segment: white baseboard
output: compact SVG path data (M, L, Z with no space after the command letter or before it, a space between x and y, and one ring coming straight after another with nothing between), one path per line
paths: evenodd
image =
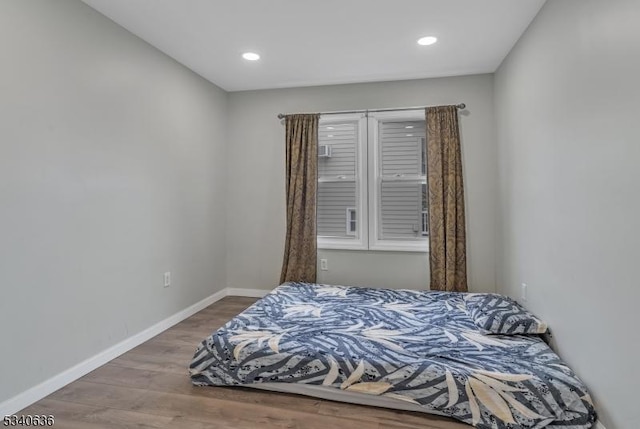
M233 296L250 297L261 298L271 292L271 290L258 289L254 289L234 288L229 287L225 290L227 291L227 296Z
M595 426L594 424L593 429L606 429L604 425L598 420L595 422Z
M14 414L74 381L159 334L228 295L226 288L210 296L138 333L59 374L5 401L0 404L0 416Z

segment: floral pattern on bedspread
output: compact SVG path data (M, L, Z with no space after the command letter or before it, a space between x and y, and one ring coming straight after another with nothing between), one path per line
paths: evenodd
M461 293L379 289L299 283L285 283L230 321L200 344L190 366L192 382L197 385L242 385L265 382L300 383L327 386L351 392L379 395L419 405L427 412L451 417L483 429L543 428L584 429L591 427L596 417L591 399L583 383L573 372L537 335L491 335L477 327L469 316Z

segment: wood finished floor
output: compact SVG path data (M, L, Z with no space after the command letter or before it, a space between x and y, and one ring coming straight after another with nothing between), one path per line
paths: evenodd
M254 302L254 298L226 297L141 345L27 408L18 414L43 414L55 416L55 427L67 429L169 428L176 429L203 429L207 428L234 429L280 429L284 428L317 429L401 429L417 428L424 429L467 429L471 427L442 417L348 404L295 395L267 392L243 388L213 387L195 387L190 382L187 367L199 342L216 329Z

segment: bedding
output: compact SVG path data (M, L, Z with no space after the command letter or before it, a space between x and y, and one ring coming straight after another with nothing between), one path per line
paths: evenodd
M543 428L586 429L593 425L596 415L590 396L581 380L537 335L493 335L478 327L469 316L463 293L381 289L299 283L285 283L231 320L199 345L190 366L192 382L196 385L231 386L269 386L286 383L335 390L345 395L352 393L374 395L387 401L415 406L425 412L452 417L481 429Z
M548 331L547 324L542 321L533 315L509 297L497 294L467 293L464 297L466 307L470 316L479 327L495 334L543 334Z

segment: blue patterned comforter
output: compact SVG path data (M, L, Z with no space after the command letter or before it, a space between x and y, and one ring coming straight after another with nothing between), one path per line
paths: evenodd
M581 380L537 335L491 335L477 327L468 315L462 293L377 289L287 282L234 318L200 344L190 366L192 382L197 385L244 385L263 382L300 383L325 386L352 392L379 395L419 405L427 412L451 417L483 429L543 428L584 429L591 427L596 418L591 398Z

